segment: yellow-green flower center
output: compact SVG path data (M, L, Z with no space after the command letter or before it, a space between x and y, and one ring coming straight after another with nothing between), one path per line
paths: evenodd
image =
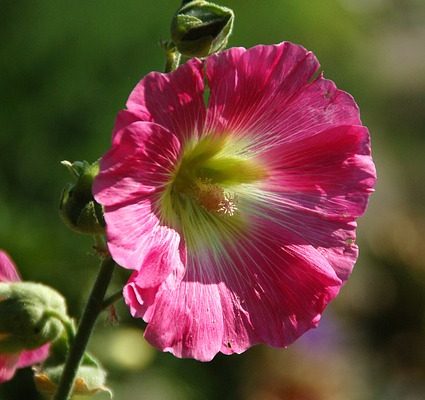
M185 148L181 158L171 175L158 203L158 209L164 223L180 231L183 235L189 250L201 250L206 246L214 248L219 247L223 238L230 238L241 232L247 224L244 202L257 183L266 177L265 169L249 150L249 145L246 141L225 135L219 137L210 135L198 140L192 140L185 144Z

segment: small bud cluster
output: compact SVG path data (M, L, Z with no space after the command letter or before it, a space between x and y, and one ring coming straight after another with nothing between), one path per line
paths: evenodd
M205 57L218 51L223 49L226 45L233 28L234 14L231 9L217 5L213 3L201 0L193 0L195 1L184 2L182 6L177 12L172 21L171 28L171 33L172 39L178 50L182 54L189 57Z
M61 163L66 166L76 178L75 184L70 184L63 190L60 202L60 214L65 224L73 230L80 233L87 234L102 234L104 231L105 223L103 217L103 211L102 206L95 201L92 194L92 187L93 181L99 170L99 166L97 162L90 164L85 161L79 161L72 163L65 161Z

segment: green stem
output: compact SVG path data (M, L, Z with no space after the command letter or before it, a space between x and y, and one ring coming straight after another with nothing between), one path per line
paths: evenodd
M123 294L122 290L120 290L105 299L104 300L102 304L102 309L106 309L107 308L122 298Z
M106 291L111 279L115 264L109 256L102 262L100 270L92 290L82 317L74 340L69 351L63 373L56 393L53 400L68 400L70 397L74 381L88 342L97 318L104 308L102 307Z

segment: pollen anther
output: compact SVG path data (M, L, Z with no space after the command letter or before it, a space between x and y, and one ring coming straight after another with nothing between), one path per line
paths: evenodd
M237 210L237 203L236 196L230 193L225 192L223 188L207 179L197 179L194 186L193 192L198 203L206 210L220 215L233 216Z
M229 216L233 216L238 210L237 203L237 196L233 194L225 193L224 194L224 199L220 202L219 206L220 206L217 212L221 215Z

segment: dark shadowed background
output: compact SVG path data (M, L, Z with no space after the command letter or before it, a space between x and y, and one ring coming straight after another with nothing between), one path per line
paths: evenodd
M204 364L189 360L179 360L151 348L142 337L142 322L131 320L125 307L118 305L120 324L114 327L102 316L90 347L109 370L109 382L119 400L423 400L425 396L425 145L425 3L421 0L222 0L221 4L232 7L236 14L235 30L229 44L248 47L258 43L270 44L289 39L315 52L327 77L354 95L361 108L363 121L370 128L379 181L366 216L359 220L360 258L352 276L337 300L328 307L319 328L308 334L287 350L256 347L239 356L217 356L213 362ZM91 253L91 240L68 231L57 215L58 201L62 186L71 180L68 172L58 163L62 160L96 160L109 146L111 130L117 111L122 108L130 91L140 78L152 70L162 70L164 60L158 41L169 38L169 22L180 1L108 0L0 0L0 247L11 253L25 279L43 282L56 288L66 296L71 315L79 317L97 268L97 260ZM35 400L30 369L19 371L15 380L0 386L0 400ZM115 290L125 281L127 274L121 270L114 278Z

